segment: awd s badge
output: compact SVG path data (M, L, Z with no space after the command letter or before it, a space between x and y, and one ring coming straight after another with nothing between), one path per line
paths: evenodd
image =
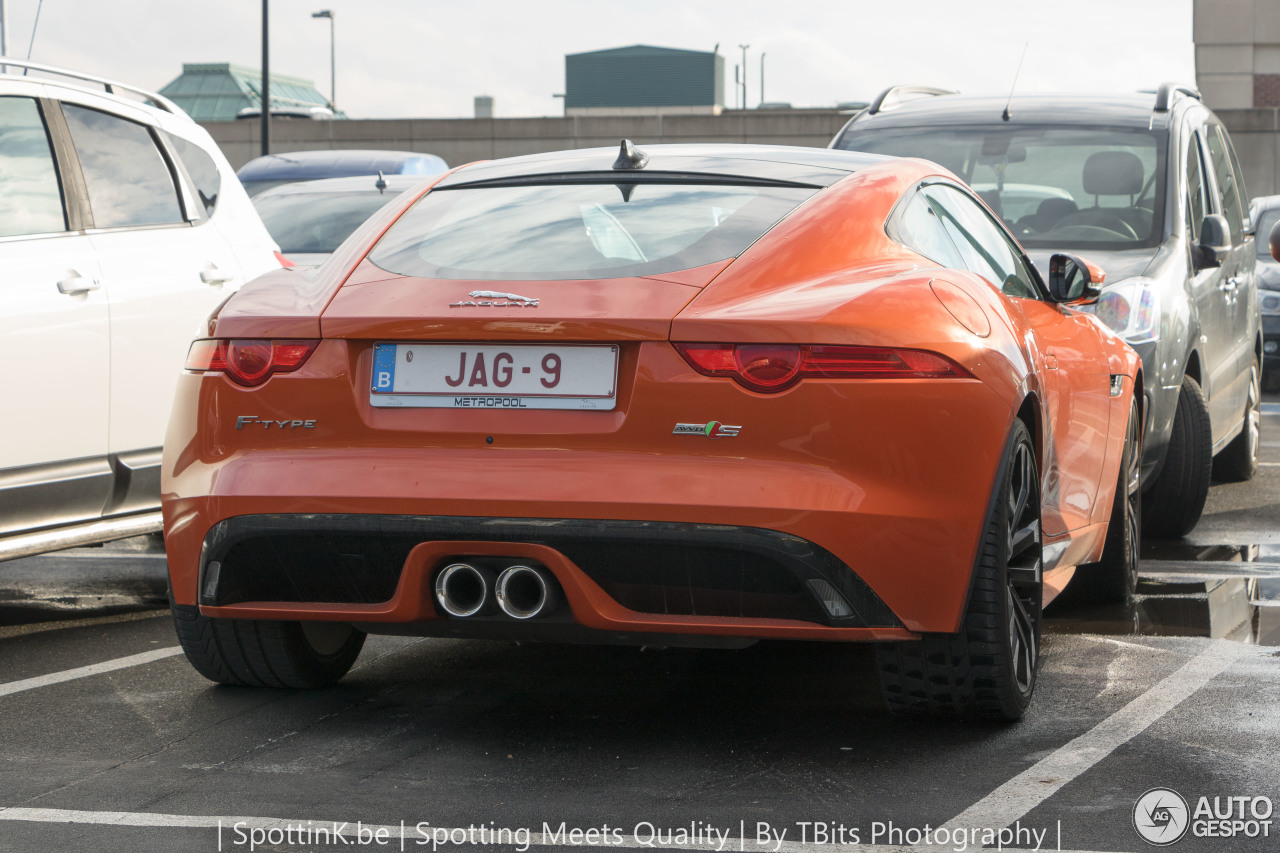
M672 435L704 435L711 439L736 437L742 428L740 425L736 426L728 425L715 421L701 424L676 423Z

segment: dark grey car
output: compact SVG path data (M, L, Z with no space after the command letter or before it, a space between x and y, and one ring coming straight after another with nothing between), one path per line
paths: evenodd
M1176 537L1191 531L1201 515L1212 475L1223 480L1248 480L1256 470L1263 352L1252 227L1246 213L1241 171L1225 128L1194 91L1165 84L1156 94L1104 97L1071 96L974 97L912 87L887 90L837 134L830 147L934 160L972 185L1041 266L1054 251L1079 252L1108 272L1107 285L1093 312L1121 335L1142 355L1145 376L1144 529L1150 535ZM902 94L931 95L904 101Z
M1270 255L1268 244L1268 236L1280 220L1280 195L1254 198L1250 204L1250 215L1255 234L1257 255L1256 275L1259 292L1264 341L1263 356L1263 384L1270 390L1280 389L1280 263Z

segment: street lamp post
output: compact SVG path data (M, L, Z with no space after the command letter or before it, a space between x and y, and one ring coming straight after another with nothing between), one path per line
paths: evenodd
M762 52L760 62L761 75L760 96L760 102L763 106L765 102L765 57L767 56L767 52Z
M331 54L330 58L331 72L331 85L330 110L336 113L336 83L335 60L335 15L333 11L328 9L311 13L312 19L328 19L330 23L331 37Z
M262 64L261 87L261 155L266 156L270 154L270 84L269 61L269 5L268 0L262 0Z
M742 108L745 110L747 107L747 54L746 52L750 45L748 44L739 44L743 57L741 67L742 68L741 81Z
M0 0L0 57L7 56L8 52L7 46L8 38L8 27L7 12L5 0ZM4 73L6 69L5 65L0 64L0 73Z

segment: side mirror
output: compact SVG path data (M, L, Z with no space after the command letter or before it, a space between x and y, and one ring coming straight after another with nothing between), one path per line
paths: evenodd
M1092 303L1098 299L1101 294L1101 286L1105 281L1106 275L1104 271L1078 256L1062 253L1051 256L1049 263L1049 275L1048 286L1051 298L1055 303L1071 305Z
M1271 230L1269 236L1269 248L1271 256L1278 261L1280 261L1280 220L1278 220Z
M1197 256L1197 269L1221 266L1224 258L1232 247L1229 224L1224 216L1219 214L1208 214L1202 221L1200 231L1200 242L1195 248Z

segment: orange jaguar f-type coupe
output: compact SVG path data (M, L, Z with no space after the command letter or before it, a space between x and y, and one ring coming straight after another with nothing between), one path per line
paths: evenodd
M1099 594L1124 595L1136 572L1142 406L1140 359L1080 306L1097 298L1101 273L1080 259L1058 254L1042 278L1002 222L950 173L928 162L820 149L721 145L657 145L643 151L624 139L620 148L560 152L467 165L403 195L358 230L323 267L271 272L227 300L191 348L164 448L164 517L177 633L193 666L222 684L305 687L334 682L353 664L367 632L467 638L708 646L746 645L760 638L874 643L882 691L891 710L1020 717L1037 680L1042 602L1072 574Z

